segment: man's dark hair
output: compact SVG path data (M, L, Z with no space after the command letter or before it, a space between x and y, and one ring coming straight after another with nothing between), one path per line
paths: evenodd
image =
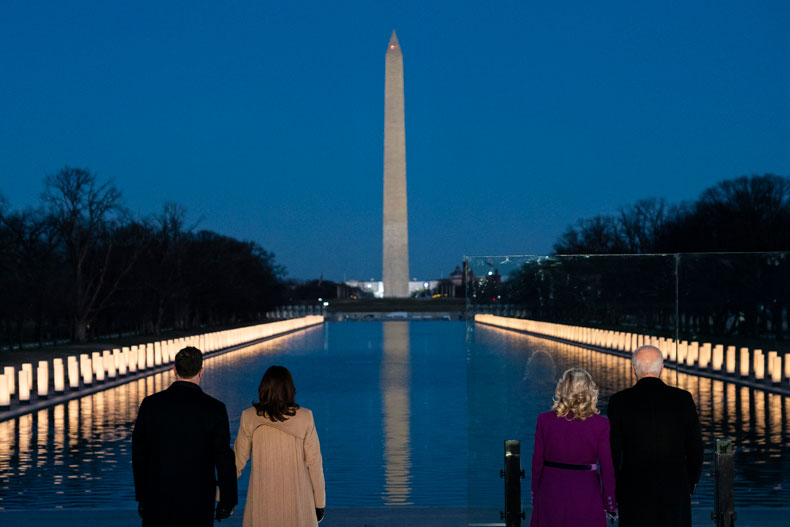
M203 360L201 350L191 346L182 349L178 352L175 358L175 364L176 372L179 377L186 379L192 378L200 372Z
M285 421L289 417L295 415L296 411L300 406L294 402L295 394L295 387L291 373L283 366L271 366L264 374L258 389L259 401L253 403L258 415L267 417L272 421Z

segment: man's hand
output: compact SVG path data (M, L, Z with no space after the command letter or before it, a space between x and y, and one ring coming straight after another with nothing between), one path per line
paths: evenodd
M320 522L321 522L324 516L324 508L317 508L315 509L316 513L317 521Z
M138 515L142 520L144 517L144 507L142 503L143 502L138 502Z
M233 506L229 506L219 502L216 509L215 519L219 522L221 522L221 520L229 518L233 513Z

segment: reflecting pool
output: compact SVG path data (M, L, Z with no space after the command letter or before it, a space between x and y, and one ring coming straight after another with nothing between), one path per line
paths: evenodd
M464 507L466 503L466 407L464 323L460 322L390 322L330 323L207 360L201 386L208 393L227 403L233 440L236 434L241 413L257 396L257 388L264 370L275 363L288 367L294 375L298 403L313 410L323 453L329 507ZM105 508L136 510L131 469L131 434L138 407L144 396L166 388L175 379L169 371L0 424L0 509ZM249 465L240 481L240 505L245 502Z
M601 388L600 407L604 410L610 394L634 383L627 359L500 329L457 322L392 321L330 323L206 360L202 389L226 403L231 420L231 435L235 438L240 414L256 397L259 380L268 366L279 363L293 371L297 389L297 402L313 410L321 443L327 486L328 508L379 508L388 510L434 508L481 510L480 521L497 523L503 499L501 478L504 439L522 440L522 465L528 475L536 415L550 408L555 382L566 368L579 365L589 370ZM174 380L170 372L158 374L0 424L0 508L8 510L53 509L136 509L131 472L131 433L139 404L146 395L166 388ZM664 380L691 391L698 404L708 454L703 472L710 472L710 446L714 437L728 436L736 442L737 500L739 511L758 506L778 509L790 503L790 402L788 398L667 370ZM712 506L712 479L705 475L694 498L695 508L703 517ZM240 508L246 499L248 472L240 479ZM529 480L524 480L524 504L529 504Z

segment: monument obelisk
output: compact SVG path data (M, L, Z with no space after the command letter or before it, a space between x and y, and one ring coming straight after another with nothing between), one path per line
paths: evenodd
M393 30L385 57L385 112L383 190L383 259L382 263L383 297L409 297L408 219L407 208L404 99L402 54L396 34Z

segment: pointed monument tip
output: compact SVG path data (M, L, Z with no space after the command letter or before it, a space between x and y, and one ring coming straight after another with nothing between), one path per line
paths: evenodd
M393 29L389 42L388 47L389 50L393 50L397 48L399 48L399 44L395 29L394 31Z

